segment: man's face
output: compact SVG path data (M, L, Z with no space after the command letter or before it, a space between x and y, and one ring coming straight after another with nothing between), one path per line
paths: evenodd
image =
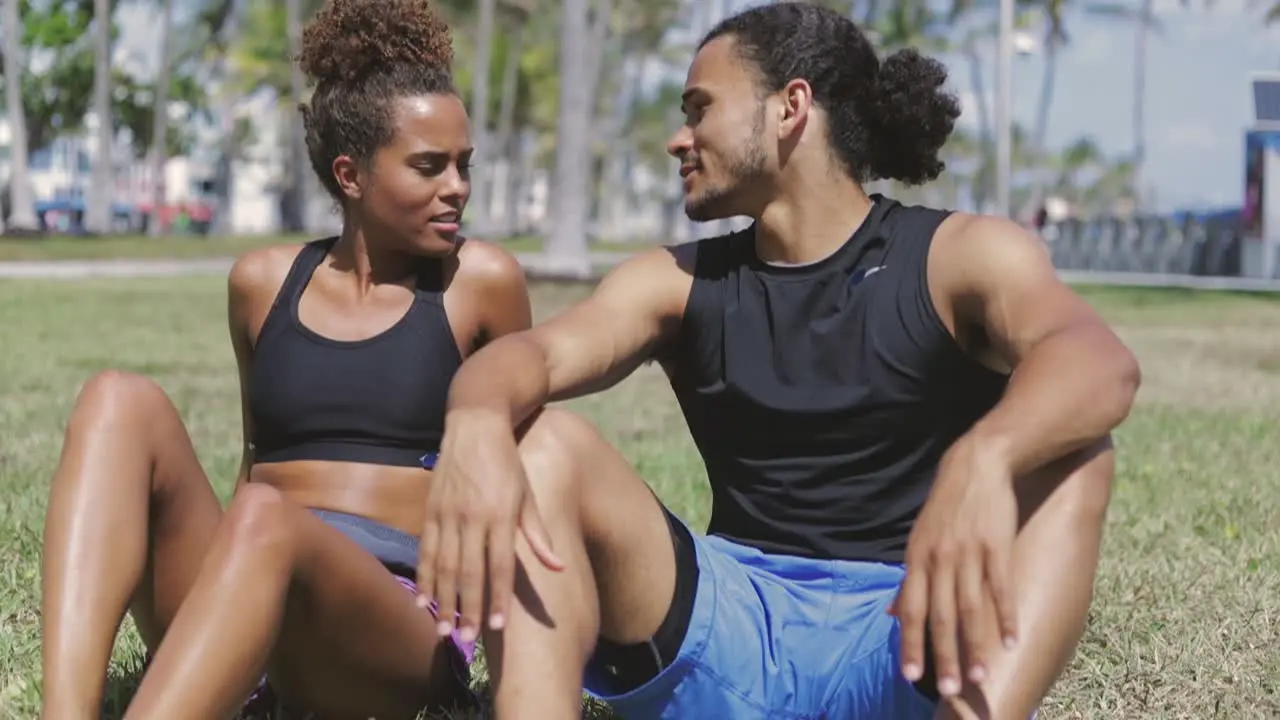
M735 54L732 37L722 36L710 42L697 53L688 73L682 103L686 121L668 143L668 151L680 160L684 185L686 214L693 221L706 221L751 214L752 198L765 192L771 149L765 140L769 130L765 102L760 98L755 73Z

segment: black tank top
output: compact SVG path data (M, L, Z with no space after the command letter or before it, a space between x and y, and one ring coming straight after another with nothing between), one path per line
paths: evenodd
M798 266L774 266L757 259L752 229L675 247L682 265L695 274L679 337L665 360L672 385L708 471L714 506L708 532L767 552L821 558L901 563L911 526L927 496L943 452L997 402L1006 387L1008 376L989 370L964 354L937 314L926 283L926 257L935 231L948 212L902 205L877 195L868 218L843 246L819 262Z
M462 359L442 304L443 264L439 259L424 259L416 284L415 297L407 313L389 329L373 337L356 341L337 341L312 332L299 320L298 303L317 266L322 262L338 238L328 238L307 243L296 258L259 333L250 370L248 400L253 421L255 462L266 463L299 460L329 460L412 467L421 465L422 456L439 451L448 387Z

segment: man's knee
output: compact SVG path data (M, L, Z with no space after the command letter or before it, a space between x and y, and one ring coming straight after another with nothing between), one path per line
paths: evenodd
M555 408L544 408L526 427L519 443L520 454L531 487L540 504L570 502L575 504L581 499L580 486L584 474L583 469L589 465L592 453L604 442L593 426L583 418L569 411Z
M1054 515L1079 527L1101 527L1105 521L1115 470L1115 458L1112 438L1108 436L1088 447L1065 457L1033 473L1019 486L1020 503L1025 519L1040 510L1048 510Z

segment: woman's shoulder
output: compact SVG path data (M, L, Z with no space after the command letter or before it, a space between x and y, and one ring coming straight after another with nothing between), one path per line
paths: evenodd
M461 244L457 254L458 266L455 277L468 283L491 288L516 285L523 287L525 280L524 269L514 254L497 243L471 237L467 237Z
M237 257L229 271L228 280L228 290L234 297L249 298L263 294L274 295L283 284L294 262L307 244L303 243L281 243L254 249L246 252Z

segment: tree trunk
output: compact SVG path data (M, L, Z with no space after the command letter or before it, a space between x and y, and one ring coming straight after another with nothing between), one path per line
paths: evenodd
M1057 37L1049 36L1044 43L1044 62L1041 86L1033 133L1032 149L1035 155L1036 170L1035 179L1026 203L1019 214L1020 219L1025 222L1033 218L1044 200L1046 179L1044 178L1043 165L1048 149L1048 142L1047 138L1050 113L1056 85L1056 63L1059 46Z
M603 135L601 122L598 116L600 87L603 77L603 68L613 8L613 0L595 0L595 5L588 28L586 56L584 60L588 68L586 96L589 106L589 118L587 122L587 130L580 141L586 144L586 150L581 157L585 166L582 171L589 187L593 187L597 172L596 153ZM589 193L586 204L587 224L598 218L596 193ZM589 241L592 233L587 231Z
M12 233L33 232L39 229L39 222L35 214L34 199L30 181L26 124L21 88L23 69L21 54L22 48L22 21L19 5L21 0L3 0L3 45L6 98L11 134L10 167L10 215L8 219L7 232Z
M521 216L521 204L533 195L533 187L538 175L538 131L531 129L525 129L516 134L519 162L518 168L511 180L511 190L508 199L508 209L512 224L513 233L519 234L529 230L528 218Z
M993 130L985 92L985 85L981 60L974 45L971 43L963 50L968 64L971 89L976 103L976 112L979 129L980 166L993 160L995 155L995 144ZM973 187L974 201L979 212L985 212L991 189L986 181L990 178L984 173L976 173Z
M1153 10L1153 0L1142 0L1137 21L1135 44L1132 111L1133 133L1132 179L1134 190L1135 211L1141 211L1143 203L1143 175L1145 160L1145 107L1147 48L1147 41Z
M622 60L618 91L615 97L602 145L606 148L600 188L600 222L603 232L616 241L626 240L626 229L630 195L627 178L632 151L631 143L622 138L636 98L642 90L639 82L643 75L644 57L629 57Z
M151 172L152 184L151 215L148 224L148 235L153 238L164 235L163 209L167 202L166 166L167 162L168 98L170 79L170 65L174 0L163 0L160 32L160 43L159 64L155 81L152 137L151 148Z
M490 70L494 44L496 0L478 0L477 33L472 76L471 133L479 158L483 159L473 174L471 196L468 205L472 221L470 225L483 235L491 230L492 211L490 190L495 176L494 165L501 151L490 140L488 124Z
M587 226L590 197L589 187L590 149L588 138L591 129L594 105L589 86L591 68L584 61L590 42L590 0L562 0L560 27L558 120L556 134L556 158L553 179L553 214L550 234L545 244L547 268L557 274L576 277L588 277L591 270L587 239Z
M216 112L219 122L221 135L218 141L218 156L214 184L214 211L209 232L213 236L229 235L235 230L231 211L235 177L235 163L242 149L238 146L236 109L242 94L234 81L233 61L228 52L222 52L216 62L216 75L219 85L216 98ZM242 20L242 6L237 3L232 9L221 33L226 45L238 37Z
M109 234L112 230L112 207L114 196L114 167L113 160L114 132L111 102L111 34L112 24L110 0L94 0L95 27L94 32L95 59L93 101L93 111L97 121L96 144L97 148L92 171L92 187L89 194L89 203L85 218L85 230L95 234Z
M514 22L503 69L497 135L493 145L495 151L503 153L502 194L503 204L498 225L502 235L511 236L515 231L517 208L517 201L513 194L517 184L514 180L520 160L520 144L514 134L514 119L519 83L520 60L523 53L528 17L522 13ZM486 178L491 187L497 187L498 175L492 175Z
M292 195L291 211L285 219L285 229L292 232L305 232L308 225L308 198L307 185L308 162L304 127L299 109L305 92L305 77L296 59L301 50L302 22L300 0L285 0L287 30L290 50L290 106L289 110L290 146L290 191Z

